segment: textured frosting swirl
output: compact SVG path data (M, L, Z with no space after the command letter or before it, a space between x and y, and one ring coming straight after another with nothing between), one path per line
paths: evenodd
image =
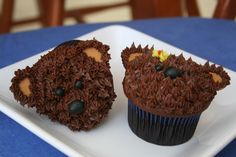
M166 60L162 62L156 57L152 57L152 48L148 51L146 46L144 49L140 50L140 46L136 48L133 44L131 47L123 50L122 55L123 64L126 68L125 76L123 82L124 91L127 97L134 103L144 110L151 113L166 116L185 116L197 114L203 112L210 104L216 94L216 91L221 89L228 85L230 78L221 66L211 65L207 62L203 65L198 64L190 58L186 60L181 53L179 56L171 55ZM173 67L183 72L180 77L173 78L166 76L164 72L169 67ZM129 62L128 57L134 52L140 52L142 55ZM211 72L218 75L222 78L222 82L215 82L212 78ZM154 66L163 64L163 70L157 71Z

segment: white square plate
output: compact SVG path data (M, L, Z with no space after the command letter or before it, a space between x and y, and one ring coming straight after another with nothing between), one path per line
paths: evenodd
M210 106L202 115L193 138L185 144L174 146L160 146L148 143L142 140L132 133L128 126L127 119L127 99L123 92L122 82L124 75L124 69L122 64L120 55L122 50L133 43L137 44L155 46L156 49L163 49L170 53L177 54L183 53L185 57L192 57L197 63L204 63L205 60L165 43L159 40L127 27L115 25L96 30L77 39L91 39L94 37L106 44L110 45L110 53L112 58L110 62L115 84L115 90L117 98L113 105L112 111L110 109L109 115L103 123L94 129L88 132L72 132L67 128L57 123L52 122L45 116L41 116L36 113L34 109L24 108L15 101L12 94L9 90L10 85L10 81L14 74L14 71L20 68L24 68L28 65L30 66L38 60L41 55L47 53L48 50L39 54L26 59L6 67L0 70L0 110L35 134L66 154L70 156L109 157L128 157L132 156L139 157L147 156L151 157L158 156L164 157L183 156L193 157L206 156L212 156L219 151L235 137L236 133L236 100L233 95L236 89L236 75L234 71L227 70L231 78L231 85L219 92Z

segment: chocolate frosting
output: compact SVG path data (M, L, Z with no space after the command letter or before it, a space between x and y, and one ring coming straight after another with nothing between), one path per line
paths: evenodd
M16 71L15 76L12 80L12 85L10 88L14 95L15 99L19 101L22 105L26 105L29 107L35 107L38 113L47 115L52 121L57 121L67 126L72 130L88 130L100 123L102 119L107 116L108 112L111 107L116 95L114 91L113 81L109 63L110 55L106 52L109 50L109 46L104 44L94 39L93 40L81 41L73 40L61 44L47 54L43 56L31 68L26 66L26 69ZM78 100L84 103L84 109L82 113L78 114L70 114L69 109L69 104L76 100ZM29 78L31 85L30 84L31 95L28 97L23 94L19 88L19 82L25 78ZM97 62L94 58L87 56L83 51L87 48L96 48L101 54L101 58L102 62ZM57 96L55 93L55 89L59 87L64 90L63 96ZM83 83L83 89L76 89L74 83L79 80Z
M230 78L221 66L211 65L207 62L203 65L198 64L190 58L186 60L181 53L179 56L171 55L165 61L161 62L158 57L152 57L152 48L148 50L147 46L140 51L140 46L136 48L133 44L131 47L123 50L122 55L123 64L126 68L125 76L123 82L123 88L126 95L130 100L144 110L151 113L163 116L186 116L198 114L204 111L210 104L216 94L216 91L222 89L230 83ZM168 67L173 67L181 71L182 75L179 77L173 78L166 76L164 72ZM138 51L141 52L143 56L139 56L129 62L128 59L131 54ZM222 78L222 82L216 82L212 79L212 75L209 73L215 73ZM163 63L163 69L159 71L156 71L155 66Z

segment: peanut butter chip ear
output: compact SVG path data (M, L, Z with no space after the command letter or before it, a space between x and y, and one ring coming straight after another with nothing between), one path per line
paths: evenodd
M142 53L133 53L132 55L131 53L128 59L129 62L133 60L137 57L142 55Z
M93 48L86 48L84 51L87 56L95 59L96 62L102 62L101 56L102 57L101 51L100 53L97 49Z
M26 78L24 79L19 83L19 87L21 91L23 94L24 95L28 97L32 94L31 93L30 87L31 83L29 79L30 78Z
M217 83L217 82L220 83L222 82L222 80L221 76L215 73L211 72L209 72L212 76L213 81Z

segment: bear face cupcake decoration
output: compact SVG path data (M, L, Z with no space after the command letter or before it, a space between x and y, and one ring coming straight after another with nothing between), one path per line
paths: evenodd
M116 96L114 89L112 76L109 63L110 56L107 52L110 46L102 44L102 43L94 39L86 41L74 40L63 43L59 45L47 54L43 56L31 67L27 67L22 70L19 69L15 72L10 89L13 93L16 100L20 102L23 106L26 105L29 107L35 107L37 112L48 116L52 121L56 121L67 126L74 131L85 130L89 130L99 123L106 117Z
M207 62L203 65L198 64L190 58L186 60L182 54L178 56L173 55L161 50L155 50L147 46L143 48L139 45L137 48L134 44L129 48L125 48L121 55L124 66L126 70L123 82L123 87L125 95L128 97L128 120L131 130L139 137L149 142L161 145L174 145L181 144L189 140L193 135L202 112L209 106L217 92L219 90L229 85L230 78L221 66L211 65ZM130 56L135 56L131 61Z

